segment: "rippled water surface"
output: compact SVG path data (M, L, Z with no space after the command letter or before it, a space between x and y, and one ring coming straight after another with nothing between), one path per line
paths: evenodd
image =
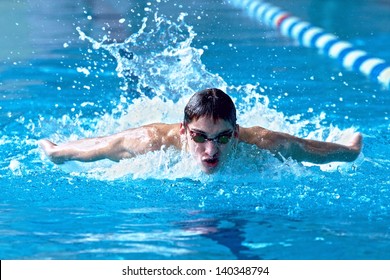
M222 1L140 1L2 1L0 8L3 13L0 55L0 213L0 259L388 259L390 255L390 162L389 91L360 75L343 69L339 63L311 49L303 48L276 32L247 17L246 13ZM37 146L37 139L46 138L59 142L109 134L151 122L181 122L183 108L193 92L210 86L222 88L232 96L237 106L239 124L243 126L257 125L307 138L345 143L354 131L360 131L364 137L363 153L354 163L336 163L319 166L298 163L291 160L280 162L267 153L242 144L219 173L212 176L201 174L188 156L174 150L158 151L120 162L68 163L58 167L47 160ZM388 29L390 6L386 1L279 1L272 2L382 59L390 61L390 33Z

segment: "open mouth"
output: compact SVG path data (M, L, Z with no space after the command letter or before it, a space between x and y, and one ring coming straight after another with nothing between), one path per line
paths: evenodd
M217 158L206 158L208 159L204 159L203 161L206 165L206 166L210 167L214 167L218 165L219 159Z

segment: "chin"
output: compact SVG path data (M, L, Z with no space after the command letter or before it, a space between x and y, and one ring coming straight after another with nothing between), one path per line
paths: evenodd
M216 170L212 169L214 170L206 169L202 169L203 173L210 175L216 172Z
M207 174L211 174L215 173L219 170L219 166L211 167L213 168L207 167L202 166L202 168L201 168L203 172Z

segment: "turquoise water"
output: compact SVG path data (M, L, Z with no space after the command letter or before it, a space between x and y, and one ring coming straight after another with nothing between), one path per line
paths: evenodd
M1 22L4 29L0 59L0 174L2 191L0 198L0 259L389 259L390 253L389 98L389 91L359 74L344 70L339 64L311 49L305 49L247 17L244 12L220 1L200 1L195 5L190 1L153 1L149 3L124 1L101 1L97 4L86 1L54 1L18 1L3 1L0 7L6 16ZM292 161L280 162L265 152L242 144L220 173L211 176L201 174L188 156L174 150L160 151L119 162L73 163L57 166L45 159L35 141L45 137L57 142L112 133L131 127L157 121L177 122L182 120L182 109L193 92L208 86L221 87L233 97L238 109L238 121L242 126L258 125L312 139L345 142L354 131L362 131L364 138L363 152L356 162L313 166ZM272 1L277 5L390 62L389 4L385 1Z

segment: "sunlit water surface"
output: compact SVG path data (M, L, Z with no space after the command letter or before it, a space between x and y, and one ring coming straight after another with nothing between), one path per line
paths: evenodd
M11 12L11 26L3 38L7 45L1 54L0 147L1 191L0 210L0 258L5 259L388 259L390 255L390 232L389 121L388 117L389 91L355 73L346 71L337 63L313 50L301 48L277 33L247 18L245 14L223 2L178 5L169 1L159 1L143 4L118 1L103 1L99 4L56 2L44 6L44 1L5 1L1 9ZM266 152L244 144L239 145L219 172L211 176L202 174L187 154L171 149L153 152L116 163L105 161L90 163L69 162L58 167L47 160L37 146L37 139L47 138L59 143L80 138L105 135L151 122L180 122L185 104L193 92L208 87L218 87L229 93L236 103L239 124L243 126L257 125L307 138L345 143L356 130L364 134L363 154L354 163L334 163L320 166L298 163L290 159L281 162ZM390 8L384 1L374 1L369 5L359 1L352 9L352 16L364 11L364 20L372 24L372 30L363 24L359 29L343 18L343 31L339 31L331 22L340 20L336 2L328 6L319 3L301 0L294 6L285 1L275 1L330 31L387 60L390 55L385 45L390 43L390 32L380 27L388 23ZM326 19L312 16L315 10L327 15ZM21 49L18 41L27 41Z

